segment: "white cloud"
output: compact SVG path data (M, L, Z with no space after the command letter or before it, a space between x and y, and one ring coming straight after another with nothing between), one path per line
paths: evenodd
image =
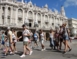
M65 8L66 7L71 6L77 6L77 0L66 0L64 3Z

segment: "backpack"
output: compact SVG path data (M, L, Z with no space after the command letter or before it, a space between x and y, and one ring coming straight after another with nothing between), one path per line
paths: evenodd
M36 33L34 35L35 40L36 39L38 38L38 37Z

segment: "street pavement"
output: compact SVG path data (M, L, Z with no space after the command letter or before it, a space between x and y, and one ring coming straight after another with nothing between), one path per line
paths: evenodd
M41 51L40 44L39 42L39 47L34 49L33 48L33 53L30 57L30 55L26 55L26 57L22 59L77 59L77 40L73 40L71 44L70 42L70 46L72 47L72 51L70 52L68 52L64 54L61 53L63 52L54 51L56 50L51 50L49 46L49 42L47 42L49 41L45 42L46 50L45 51ZM22 42L18 42L17 44L17 48L18 52L17 53L13 55L3 56L2 54L2 50L0 50L0 59L21 59L20 56L22 54L23 48L23 43ZM32 45L33 47L33 42Z

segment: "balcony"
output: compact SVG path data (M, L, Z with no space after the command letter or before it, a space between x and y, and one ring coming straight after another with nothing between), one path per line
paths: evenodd
M18 15L19 18L22 18L22 15Z
M32 19L34 18L30 16L29 18L28 16L28 19Z
M33 17L29 17L27 18L31 21L33 21Z

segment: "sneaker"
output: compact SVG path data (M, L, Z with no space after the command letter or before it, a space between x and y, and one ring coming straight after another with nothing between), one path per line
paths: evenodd
M13 52L10 52L10 54L13 54Z
M73 49L69 49L69 53L71 50Z
M46 50L46 48L42 49L45 50Z
M27 55L24 54L19 57L23 58Z
M33 51L32 52L31 50L29 55L32 55Z
M65 51L62 53L65 54L67 52Z
M17 51L14 52L17 53Z

